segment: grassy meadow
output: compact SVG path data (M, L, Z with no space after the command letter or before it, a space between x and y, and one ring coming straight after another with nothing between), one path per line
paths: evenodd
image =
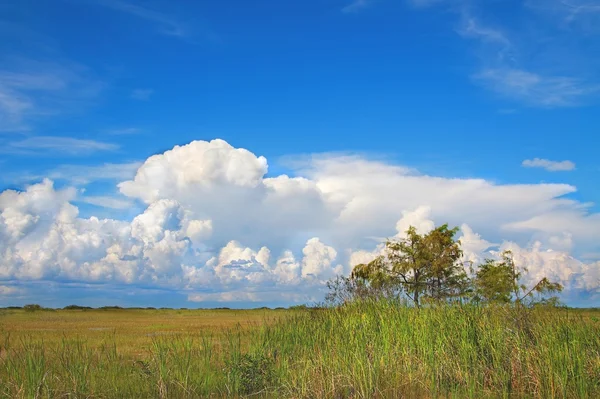
M450 306L415 309L388 302L359 302L338 308L282 310L41 310L29 312L21 309L0 309L0 398L175 398L220 397L362 398L498 398L600 398L600 311L548 308L520 309L510 306Z

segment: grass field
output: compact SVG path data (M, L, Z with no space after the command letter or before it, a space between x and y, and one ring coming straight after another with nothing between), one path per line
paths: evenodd
M10 398L59 397L88 398L162 398L250 396L254 397L355 398L388 397L484 397L591 398L600 397L600 312L557 309L517 310L510 307L491 307L459 306L422 309L405 308L392 303L356 303L339 309L312 310L48 310L29 312L22 310L0 310L0 397Z
M247 350L251 335L262 326L272 323L290 313L285 310L122 310L44 310L32 312L21 310L0 310L0 397L60 397L68 394L74 397L190 397L213 394L224 397L232 392L227 389L227 375L222 371L228 356Z

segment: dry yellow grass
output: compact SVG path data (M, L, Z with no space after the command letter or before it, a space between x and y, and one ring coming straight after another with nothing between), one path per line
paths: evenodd
M48 310L29 312L22 310L0 310L0 333L5 336L10 335L11 341L17 342L25 338L33 338L37 341L42 341L51 348L65 339L83 339L92 347L97 347L108 341L116 343L124 356L139 357L148 354L153 338L176 336L194 338L213 334L217 346L225 331L239 328L243 330L273 322L288 314L287 310L256 309L252 310L231 310L227 309L211 310L175 310L119 309L113 310Z
M100 397L105 398L145 397L184 398L211 396L229 396L236 388L235 376L227 371L228 361L238 359L241 353L247 351L255 334L264 326L273 323L288 315L291 311L262 309L250 310L189 310L109 309L87 310L46 310L0 309L0 398Z

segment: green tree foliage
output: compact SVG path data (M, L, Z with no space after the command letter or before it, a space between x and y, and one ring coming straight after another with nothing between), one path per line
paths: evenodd
M487 259L484 264L480 266L476 273L474 280L475 292L475 299L487 302L493 302L508 303L513 301L519 304L527 303L530 304L545 303L554 304L558 303L558 298L545 296L560 292L564 289L560 283L551 282L548 278L544 277L531 287L527 287L525 284L521 283L523 272L527 272L527 269L520 270L515 266L511 251L504 251L501 256L501 260L497 260Z
M446 223L426 234L419 234L412 225L406 232L406 238L398 240L388 240L386 244L385 253L367 264L361 264L354 267L350 278L377 291L390 291L395 288L405 294L416 306L420 306L423 301L446 301L462 297L469 291L469 279L460 260L462 254L459 241L454 238L459 228L449 229Z
M480 265L475 277L475 298L480 301L502 303L511 303L512 295L515 289L514 282L515 284L512 266L505 259L501 262L491 259L487 259L484 264Z
M383 254L367 264L360 264L355 266L349 278L339 276L328 283L329 293L326 300L331 304L338 305L357 299L366 299L397 298L403 295L417 307L426 302L447 302L465 299L473 299L478 302L494 303L539 304L558 304L558 298L549 295L562 291L563 287L544 277L530 288L521 282L523 275L528 270L517 268L509 251L503 252L499 260L487 259L470 278L461 260L462 256L460 241L455 238L459 228L450 228L445 224L425 234L419 234L412 225L406 232L406 238L387 241Z

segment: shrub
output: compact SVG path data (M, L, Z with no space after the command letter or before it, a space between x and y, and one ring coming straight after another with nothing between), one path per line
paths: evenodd
M91 307L75 305L69 305L62 308L65 310L88 310L92 309Z
M123 308L119 306L104 306L97 309L101 310L123 310Z

